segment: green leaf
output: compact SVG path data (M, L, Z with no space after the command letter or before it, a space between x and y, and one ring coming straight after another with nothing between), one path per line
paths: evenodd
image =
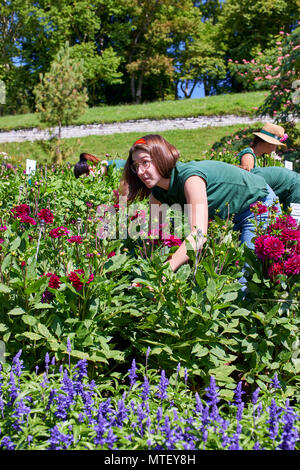
M47 327L44 325L40 323L38 323L37 328L40 334L46 338L50 338L52 336Z
M22 314L27 313L20 307L15 307L15 308L9 311L8 314L9 315L24 315Z
M25 332L21 334L23 335L21 336L24 336L30 339L31 340L36 341L44 337L36 333L32 332Z
M5 285L1 283L0 284L0 293L10 293L12 289L6 285Z

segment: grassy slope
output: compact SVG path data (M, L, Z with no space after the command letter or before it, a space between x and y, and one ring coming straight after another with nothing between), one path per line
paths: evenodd
M146 104L134 105L103 106L90 108L73 123L78 124L107 123L141 119L157 119L183 117L189 117L201 115L220 115L225 114L248 115L254 115L255 107L259 106L265 99L266 92L260 91L247 93L221 95L189 100L167 101L160 101ZM0 117L0 130L7 130L36 127L40 125L39 119L39 115L35 113L21 115L3 116Z
M127 158L128 150L134 141L141 137L140 133L132 132L134 133L128 133L99 136L89 136L81 138L77 138L63 139L62 145L67 155L66 160L72 163L77 162L80 152L86 152L94 154L102 158ZM219 141L220 139L246 127L244 124L231 126L202 128L189 130L171 130L160 133L180 150L182 160L189 160L202 158L215 142ZM51 159L51 152L50 143L45 141L37 141L33 142L27 142L0 144L0 152L4 151L9 154L14 162L24 162L27 158L36 160L41 163L50 163ZM107 153L111 157L106 157Z

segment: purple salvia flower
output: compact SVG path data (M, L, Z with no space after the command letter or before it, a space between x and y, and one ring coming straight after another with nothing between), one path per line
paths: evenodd
M254 445L253 450L261 450L260 443L257 441Z
M9 450L13 450L15 449L15 445L14 444L10 438L11 437L5 436L4 436L1 441L0 447Z
M168 398L167 393L167 389L169 382L165 375L165 371L163 369L161 373L160 383L158 387L158 390L157 395L160 400L166 399Z
M114 443L117 441L117 437L113 432L112 428L109 428L106 439L106 444L107 444L109 449L113 449L114 447Z
M136 373L137 370L136 365L135 359L133 359L132 362L131 368L128 370L129 374L130 384L130 389L136 382L136 378L138 377Z
M195 394L196 402L196 413L202 413L203 409L203 406L199 395L197 391Z
M55 395L57 391L55 388L53 389L51 389L49 393L48 404L47 402L46 411L48 411L49 410L54 399Z
M12 370L11 369L10 376L9 384L10 386L8 390L9 390L10 400L7 404L8 406L12 406L18 395L18 389L15 383L15 380L14 375Z
M72 349L71 348L71 343L69 337L67 339L67 348L68 356L69 370L70 368L70 362L71 364L70 354Z
M24 361L20 360L21 353L22 355L22 350L19 350L19 351L15 356L13 359L12 364L12 369L16 376L19 377L21 376L22 366L23 362Z
M299 439L299 434L297 429L294 425L295 421L299 420L300 417L294 413L293 409L289 406L289 402L287 400L287 404L285 413L283 416L282 420L284 424L283 429L282 436L282 440L279 446L279 449L284 450L295 450L296 443Z
M240 381L237 386L235 390L235 402L238 404L242 402L242 395L246 392L242 391L242 382Z
M38 374L39 366L35 366L35 370L36 376Z
M277 373L275 373L274 377L271 382L272 382L272 387L275 389L281 389L280 381L278 379Z
M17 404L16 403L14 411L12 415L15 419L15 420L12 425L12 427L18 431L21 431L21 426L19 426L25 422L24 417L24 415L29 415L30 411L31 411L30 407L26 406L22 397Z
M271 404L269 408L269 413L270 419L266 421L269 425L269 435L271 440L275 440L278 434L279 426L279 417L281 413L281 408L277 407L276 403L274 399L272 399Z
M45 365L46 373L48 374L49 365L50 361L49 353L47 352L45 356Z
M239 443L239 439L242 429L240 423L238 423L236 432L231 439L231 443L229 449L230 450L242 450Z
M187 368L184 369L184 375L185 385L187 388L188 373Z
M253 393L252 396L252 404L256 405L254 404L256 404L258 400L258 397L260 390L259 386Z
M150 396L150 387L149 382L147 376L144 376L143 389L141 395L142 400L143 402L147 400Z
M237 407L237 413L236 417L237 421L241 421L243 413L244 405L244 403L242 402L240 402Z
M100 412L98 416L98 420L97 424L94 428L94 429L96 432L96 436L94 440L94 443L97 445L103 445L105 442L104 435L109 426L109 424L101 412Z
M53 426L55 427L51 429L50 434L49 444L50 444L49 450L65 450L69 448L73 442L73 436L64 434L59 431L58 426Z

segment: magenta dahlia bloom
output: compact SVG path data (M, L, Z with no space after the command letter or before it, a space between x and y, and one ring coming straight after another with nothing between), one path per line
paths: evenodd
M37 216L39 219L40 220L44 220L45 222L45 224L49 224L53 223L54 219L54 215L52 213L49 209L45 208L46 209L41 209L41 210L37 215Z
M68 278L72 285L76 290L76 291L80 291L82 288L84 284L89 284L94 279L94 275L92 274L90 274L89 278L87 281L83 278L84 274L84 270L83 269L79 269L70 273Z
M268 259L272 259L277 260L282 257L285 251L285 247L283 242L277 237L269 235L262 235L255 240L255 252L258 257L259 258L264 260Z
M163 244L166 246L170 247L175 246L180 246L182 244L182 240L179 238L173 235L169 235L168 237L163 240Z
M82 236L78 235L79 236L74 235L76 236L71 236L67 241L70 243L81 244L83 243L83 239Z
M13 215L14 218L19 218L23 216L28 216L30 212L30 207L26 204L21 204L11 209L11 211Z
M262 201L258 201L250 205L250 211L255 213L259 215L264 213L268 212L268 207L261 202Z
M299 230L292 228L287 227L283 228L279 236L279 238L283 241L296 240L300 240L300 230Z
M46 276L49 277L49 284L48 284L50 288L57 289L60 287L61 282L59 277L55 274L51 273L47 273Z
M27 215L23 215L18 218L20 219L22 223L28 223L32 225L36 225L36 221L31 217Z
M284 269L287 275L291 275L300 274L300 254L297 254L293 256L285 261L284 265Z
M49 234L51 238L59 238L63 236L66 236L69 232L69 231L66 227L62 226L55 228L49 231Z
M275 282L275 280L278 284L280 281L276 280L277 275L284 274L284 263L282 262L274 262L268 269L268 275L271 280Z

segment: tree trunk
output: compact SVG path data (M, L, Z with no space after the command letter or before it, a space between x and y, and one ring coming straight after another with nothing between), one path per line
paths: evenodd
M136 93L136 103L139 104L141 103L142 94L143 78L143 72L141 72L139 78L138 83L138 87Z

